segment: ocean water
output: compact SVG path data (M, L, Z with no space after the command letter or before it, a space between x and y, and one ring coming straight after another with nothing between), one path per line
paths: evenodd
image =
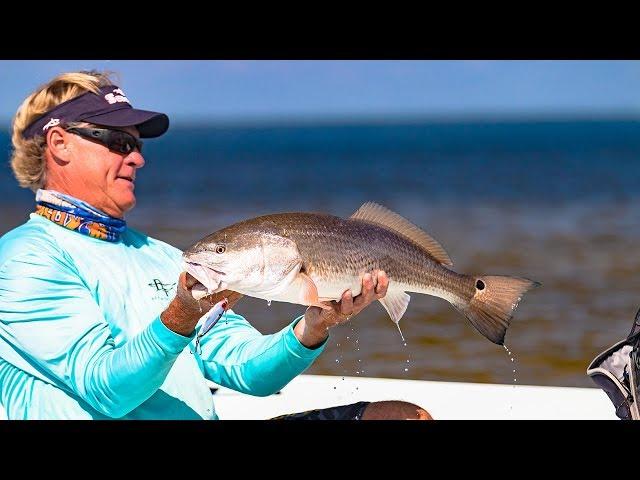
M517 360L512 363L504 349L483 338L446 300L414 293L401 323L407 346L379 303L371 306L348 323L333 330L326 350L307 373L370 376L430 380L513 383L515 363L517 384L594 386L584 372L593 356L627 335L640 304L640 189L640 120L590 120L571 121L479 121L464 123L287 124L266 126L175 126L163 137L145 142L146 166L139 172L136 188L139 203L126 219L130 225L182 249L223 226L260 214L289 211L316 211L347 217L365 201L376 201L399 213L439 240L452 258L456 272L524 276L541 282L543 286L525 295L507 332L506 344ZM0 235L25 221L33 206L33 193L18 187L8 167L10 144L7 132L0 132L0 150L5 159L0 166ZM265 334L281 329L304 309L300 306L245 297L235 308Z

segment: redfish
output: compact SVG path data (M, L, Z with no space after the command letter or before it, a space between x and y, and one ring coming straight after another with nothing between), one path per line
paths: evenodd
M401 216L373 202L367 202L347 219L320 213L285 213L265 215L231 225L207 236L185 251L183 255L185 269L211 292L227 289L261 299L324 307L323 302L339 300L345 290L350 289L354 297L360 293L362 277L367 271L384 270L389 278L387 295L379 300L393 321L398 325L409 304L409 292L431 295L445 299L463 314L479 332L494 343L502 345L514 311L525 292L541 284L526 278L508 276L460 274L452 270L453 263L444 248L427 233Z

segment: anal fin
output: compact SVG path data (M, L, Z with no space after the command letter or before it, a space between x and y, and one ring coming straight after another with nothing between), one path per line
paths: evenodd
M389 290L385 296L379 300L380 302L388 313L394 323L398 324L407 309L410 299L410 295L400 290L394 290L396 291Z

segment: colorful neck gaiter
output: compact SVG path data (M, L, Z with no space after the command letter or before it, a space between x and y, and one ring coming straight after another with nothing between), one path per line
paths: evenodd
M36 200L37 204L35 213L42 216L59 225L91 237L112 242L118 242L120 235L126 228L126 222L121 219L111 217L83 201L56 191L39 189L36 194Z

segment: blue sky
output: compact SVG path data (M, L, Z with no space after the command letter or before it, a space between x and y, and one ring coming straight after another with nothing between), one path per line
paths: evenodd
M135 107L166 112L174 122L205 121L222 122L373 118L382 120L405 116L458 118L483 116L626 115L640 116L640 61L345 61L168 61L47 60L43 61L0 61L0 127L7 127L20 102L39 85L61 72L93 68L110 70L119 73L121 86Z

